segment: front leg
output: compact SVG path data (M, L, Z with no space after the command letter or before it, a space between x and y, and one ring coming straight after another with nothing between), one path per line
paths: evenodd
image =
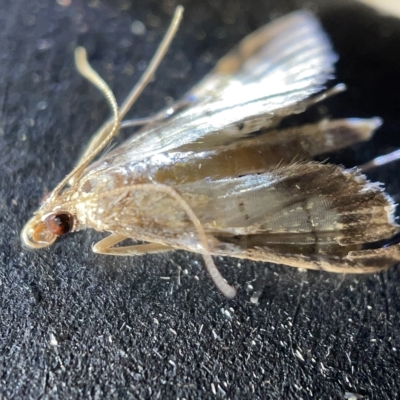
M151 254L170 251L174 250L173 248L156 243L150 243L138 245L131 245L119 247L112 247L115 245L129 238L122 235L113 233L112 234L93 245L92 249L95 253L111 255L124 256L134 256L147 254Z

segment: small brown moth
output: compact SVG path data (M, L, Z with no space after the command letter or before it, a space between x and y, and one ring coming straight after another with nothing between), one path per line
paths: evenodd
M92 247L96 253L118 255L137 255L182 249L202 254L211 277L224 295L232 299L237 291L226 283L213 262L212 255L228 256L277 263L297 267L347 273L369 273L387 268L400 261L400 245L382 246L380 241L391 238L399 229L394 220L394 203L378 184L371 183L357 170L311 161L314 156L369 139L380 122L377 118L367 120L353 119L324 121L288 129L279 129L279 124L285 116L300 112L338 89L315 96L332 75L336 57L329 41L316 18L308 12L296 12L273 22L250 35L222 59L208 75L174 106L146 120L120 122L153 75L178 28L183 9L178 7L170 27L148 69L119 109L108 86L88 64L83 48L76 49L76 64L79 72L103 92L111 106L113 117L95 135L77 166L54 190L22 231L22 241L31 248L42 248L50 245L61 235L90 227L112 233ZM93 162L94 158L118 132L119 127L145 124L131 139ZM113 247L128 238L149 243Z

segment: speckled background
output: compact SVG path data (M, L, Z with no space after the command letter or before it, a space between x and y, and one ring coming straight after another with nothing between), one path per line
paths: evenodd
M73 165L86 141L109 113L103 97L75 72L72 53L77 44L86 46L92 64L111 85L118 100L122 100L146 66L167 26L176 3L172 0L146 1L4 0L0 2L0 399L128 398L184 398L343 399L352 393L366 399L395 399L400 387L400 268L369 276L345 276L228 259L215 260L227 279L239 289L237 299L228 302L215 290L199 256L183 252L134 258L105 257L91 253L91 244L102 236L89 230L65 237L49 249L33 252L22 248L18 234L46 191L51 190ZM156 78L132 110L131 117L148 116L185 92L213 66L217 59L246 34L270 20L302 6L319 13L339 55L338 80L347 83L349 91L312 110L309 117L381 116L386 122L369 144L357 145L330 158L350 167L400 147L400 20L384 17L350 1L233 1L181 1L186 9L182 26ZM399 162L371 172L371 179L382 181L391 195L400 200Z

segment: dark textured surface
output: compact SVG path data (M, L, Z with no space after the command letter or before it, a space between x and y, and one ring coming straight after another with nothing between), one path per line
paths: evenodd
M86 46L93 65L110 84L120 101L138 78L167 27L174 5L174 1L91 1L89 6L76 0L64 7L51 0L0 1L0 398L209 398L214 397L292 399L306 398L343 399L347 391L373 399L394 399L400 388L400 311L399 266L377 275L355 277L316 272L303 272L287 267L217 259L218 266L240 292L234 301L226 301L214 288L199 257L182 252L137 258L116 258L91 254L90 247L101 235L89 231L70 235L45 251L31 252L21 247L18 233L43 196L71 169L85 141L109 113L103 98L74 71L73 50L78 43ZM373 141L332 156L332 160L351 166L400 146L400 21L381 17L349 2L315 1L183 1L186 9L183 25L154 83L149 86L131 114L142 117L163 107L169 98L177 98L208 71L217 60L244 35L273 18L305 5L319 12L341 58L338 65L339 79L349 85L349 91L314 111L315 115L383 117L386 122ZM389 193L400 198L399 162L371 173L371 178L385 182ZM133 35L130 28L135 19L146 23L145 35ZM251 304L250 283L259 293L259 304Z

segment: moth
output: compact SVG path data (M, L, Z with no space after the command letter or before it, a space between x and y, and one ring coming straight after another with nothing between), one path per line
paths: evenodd
M394 220L394 203L378 184L369 182L361 171L313 161L312 157L369 139L380 123L379 118L327 120L290 128L280 127L285 117L298 113L340 90L340 86L324 92L326 82L333 77L336 57L328 38L314 15L305 11L294 12L261 28L242 40L237 47L220 60L211 72L174 105L147 119L134 121L123 121L124 116L152 77L177 30L183 9L178 6L173 20L148 69L120 108L107 84L89 65L84 49L78 48L75 55L78 71L101 90L109 102L113 115L96 133L77 165L54 190L23 229L21 236L25 245L36 249L50 246L60 235L88 228L111 233L92 247L95 253L127 256L167 252L178 249L202 254L207 269L217 287L227 298L233 298L237 290L224 280L214 263L212 255L233 257L341 273L371 273L385 269L400 261L400 245L388 243L399 229ZM94 160L121 128L143 125L131 138L115 149ZM127 238L145 244L122 244Z

